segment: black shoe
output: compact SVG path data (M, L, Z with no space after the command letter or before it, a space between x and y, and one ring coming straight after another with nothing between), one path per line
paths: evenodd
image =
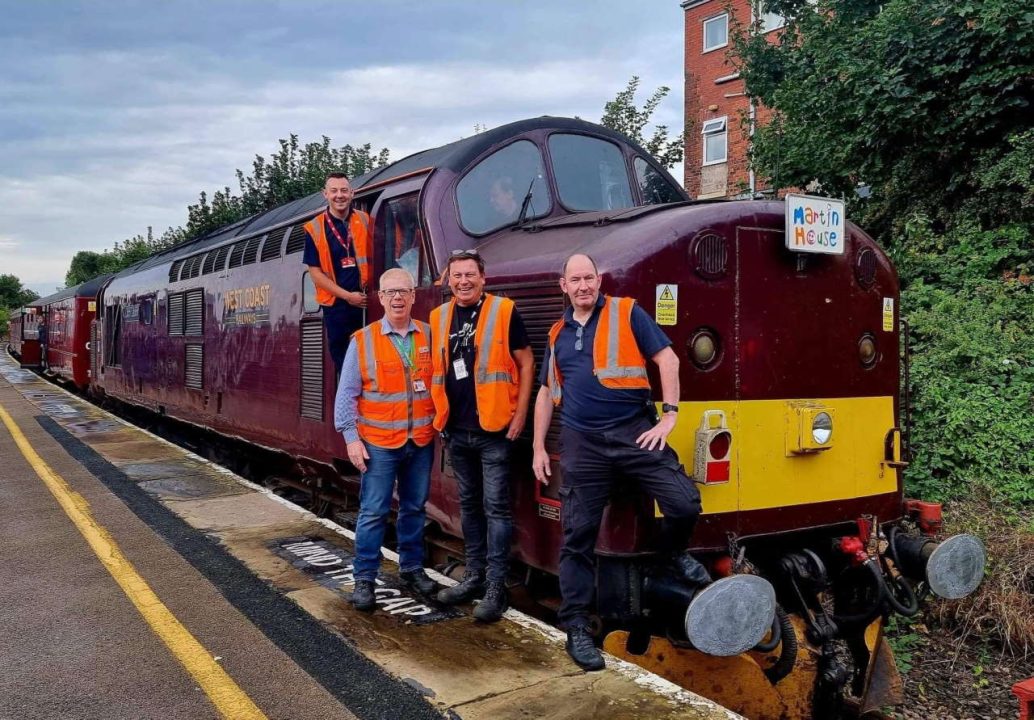
M577 625L568 629L567 634L566 651L576 664L586 671L598 671L604 669L605 663L602 655L596 647L586 625Z
M508 608L508 593L503 582L489 582L484 597L477 605L473 613L475 619L488 623L495 622L499 620Z
M356 580L351 599L353 606L358 610L365 612L372 612L375 608L375 585L374 581L366 580Z
M437 595L437 600L443 604L450 605L466 602L474 598L482 596L485 590L485 578L482 573L467 571L460 582L454 586L443 589Z
M437 584L430 578L426 574L422 568L417 570L406 572L400 572L400 578L406 587L422 595L429 595L437 589Z
M680 553L676 553L673 557L672 562L677 576L690 585L697 588L705 586L711 583L712 579L706 568L687 551Z

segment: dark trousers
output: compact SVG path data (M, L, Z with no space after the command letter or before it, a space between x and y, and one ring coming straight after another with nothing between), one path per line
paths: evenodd
M510 461L512 442L506 438L504 433L490 433L460 429L449 431L447 444L458 485L467 569L480 573L487 572L487 579L492 582L504 582L507 574L513 526L510 499Z
M339 302L332 306L322 306L324 326L327 338L327 346L335 367L336 377L339 377L350 340L352 334L363 327L363 310L343 302Z
M595 546L604 511L616 480L623 478L636 482L656 500L664 516L661 550L671 552L685 549L701 509L699 491L684 471L675 452L668 446L663 451L641 449L635 442L636 438L651 427L651 422L644 418L597 434L562 428L560 438L560 453L563 543L560 555L559 574L562 601L559 611L560 622L569 626L586 622L593 604L595 584Z

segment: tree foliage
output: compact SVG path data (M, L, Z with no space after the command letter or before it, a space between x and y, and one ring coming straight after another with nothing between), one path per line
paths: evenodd
M39 296L36 292L24 287L20 279L16 276L12 274L0 274L0 307L13 309L21 307L39 298Z
M847 198L850 213L887 248L900 271L902 312L911 324L915 460L906 473L909 490L934 499L964 495L975 485L986 485L997 495L1016 502L1034 502L1034 285L1034 108L1034 11L1016 0L819 0L817 9L806 0L769 0L767 8L787 16L787 26L778 42L740 25L733 34L747 93L774 112L772 121L755 133L751 161L776 187L804 187L815 181L824 193ZM854 192L860 184L871 191L864 199Z
M323 136L321 141L300 145L297 135L291 134L288 139L279 140L280 150L267 158L257 155L252 165L252 172L247 175L240 168L236 172L239 194L234 194L228 185L210 195L202 190L197 203L188 206L186 225L168 229L156 238L149 226L146 235L138 235L115 244L113 248L104 252L80 251L73 258L66 276L66 285L73 286L102 274L118 272L158 251L204 235L222 227L309 195L322 189L327 173L342 172L353 178L388 163L389 150L383 147L375 156L370 145L332 147L330 138Z
M656 125L649 139L645 138L644 131L657 107L671 90L666 86L659 87L640 109L635 105L635 96L640 83L639 76L633 76L625 89L619 92L613 100L606 103L600 123L604 126L623 133L647 150L657 161L667 168L671 168L684 159L684 133L668 139L669 128L664 125Z

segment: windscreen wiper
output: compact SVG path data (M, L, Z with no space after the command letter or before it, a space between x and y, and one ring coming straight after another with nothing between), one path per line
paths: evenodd
M530 206L533 195L533 187L537 178L533 177L528 189L522 201L520 212L515 225L514 229L522 229L524 225L526 215Z

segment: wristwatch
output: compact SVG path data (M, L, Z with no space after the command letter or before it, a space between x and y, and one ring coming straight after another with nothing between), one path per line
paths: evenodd
M679 405L664 403L662 405L662 413L678 413L679 409Z

